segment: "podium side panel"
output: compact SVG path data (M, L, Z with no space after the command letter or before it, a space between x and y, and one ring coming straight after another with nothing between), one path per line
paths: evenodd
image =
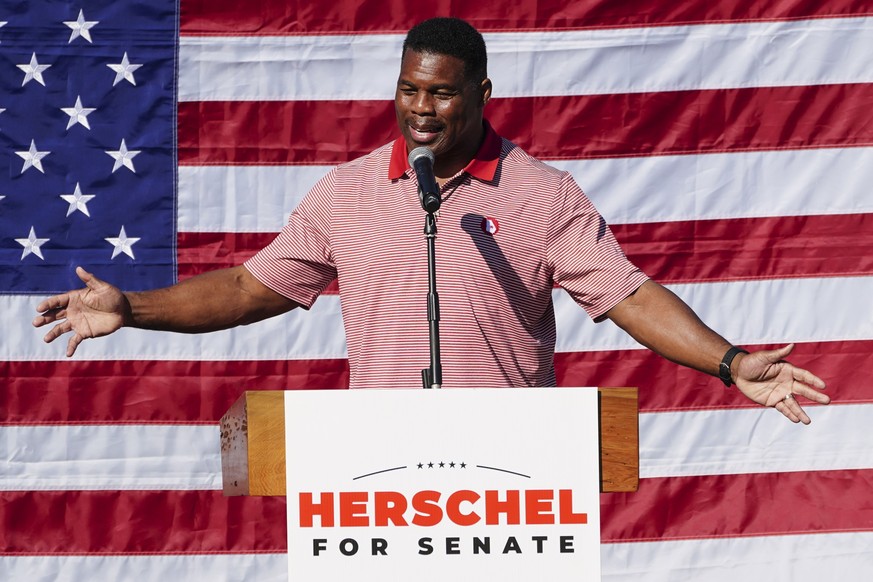
M223 494L227 496L249 495L248 458L248 439L246 405L248 393L243 393L220 420L220 440Z
M284 495L286 490L285 426L284 391L249 392L248 404L249 480L249 495Z
M601 492L636 492L639 484L639 441L638 418L638 392L636 388L600 388L601 466Z

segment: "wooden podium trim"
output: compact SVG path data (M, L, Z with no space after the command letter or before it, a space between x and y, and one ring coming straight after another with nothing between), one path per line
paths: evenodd
M284 496L286 492L285 451L285 420L284 391L245 391L220 420L223 491L225 495ZM638 490L639 476L638 397L637 388L598 388L600 408L601 492L632 492Z

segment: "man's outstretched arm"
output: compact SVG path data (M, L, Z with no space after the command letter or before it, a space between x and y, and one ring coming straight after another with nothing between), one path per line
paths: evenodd
M712 375L717 376L720 362L731 344L704 324L688 305L666 288L652 281L647 281L635 292L605 314L640 343L672 361ZM810 419L793 395L799 395L821 404L827 404L831 399L821 391L826 387L824 381L808 371L794 366L783 360L794 349L792 344L776 350L764 350L736 356L731 365L731 376L739 389L750 399L762 405L774 407L792 421L809 424Z
M55 323L43 339L47 342L52 342L63 334L71 333L65 355L72 356L80 343L85 339L109 335L124 326L189 333L199 333L219 330L255 322L286 312L299 305L263 285L242 266L202 274L167 288L143 292L124 292L78 267L76 272L86 286L81 289L54 296L42 301L36 308L40 314L32 321L35 328Z

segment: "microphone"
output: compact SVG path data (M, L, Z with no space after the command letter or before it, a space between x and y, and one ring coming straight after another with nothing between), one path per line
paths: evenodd
M435 161L435 156L429 148L423 146L414 149L409 153L408 162L413 169L417 177L420 200L423 209L427 212L431 214L439 210L441 203L439 188L436 182L433 168Z

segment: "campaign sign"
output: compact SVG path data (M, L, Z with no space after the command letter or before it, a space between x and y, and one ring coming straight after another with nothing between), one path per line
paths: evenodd
M419 581L474 580L577 582L600 580L599 466L597 390L593 388L289 391L285 395L289 581L311 582L409 580Z

